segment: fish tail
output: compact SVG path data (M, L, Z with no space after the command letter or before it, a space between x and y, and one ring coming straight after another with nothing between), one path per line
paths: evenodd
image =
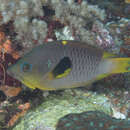
M130 72L130 58L110 58L111 59L109 59L111 63L112 61L112 68L110 73L119 73Z

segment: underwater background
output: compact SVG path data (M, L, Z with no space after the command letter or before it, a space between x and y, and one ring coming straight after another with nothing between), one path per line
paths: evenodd
M130 57L130 0L0 0L0 130L91 130L89 129L98 130L116 129L129 130L130 128L130 73L115 74L107 77L101 80L84 87L79 86L79 88L67 89L51 91L44 91L37 89L34 90L29 88L13 77L7 74L7 70L11 65L15 65L18 60L23 57L24 54L36 46L44 44L47 42L59 40L73 40L80 41L93 46L118 55L122 57Z

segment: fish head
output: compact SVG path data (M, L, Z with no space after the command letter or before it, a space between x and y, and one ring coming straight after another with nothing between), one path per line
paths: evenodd
M45 51L42 47L42 50L40 50L41 48L34 50L24 55L21 59L16 62L16 64L12 65L7 69L7 73L11 76L22 82L22 83L31 88L36 88L37 85L38 87L41 79L42 81L42 77L44 77L44 76L48 71L49 73L50 68L51 64L50 66L51 63L49 63L50 52L45 49Z

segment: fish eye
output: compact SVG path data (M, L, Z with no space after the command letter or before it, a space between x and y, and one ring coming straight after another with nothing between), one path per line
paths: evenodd
M32 65L28 63L27 64L26 62L22 64L21 67L20 67L22 72L28 72L32 70Z

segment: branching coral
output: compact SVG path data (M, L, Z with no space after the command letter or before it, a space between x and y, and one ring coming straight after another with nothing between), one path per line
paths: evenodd
M32 18L38 16L43 16L44 14L43 10L42 9L42 4L40 0L39 1L35 0L29 0L25 1L25 0L20 1L16 0L11 0L6 1L4 0L0 0L0 11L2 16L2 20L0 22L1 24L6 23L7 23L11 20L15 21L14 22L15 32L16 30L17 35L16 40L22 40L23 46L28 46L32 45L34 39L35 40L44 40L45 36L46 38L47 27L46 23L44 21L34 20L31 21Z
M117 37L113 35L112 36L110 31L106 27L104 23L105 22L107 17L104 9L100 9L97 5L91 5L87 3L88 2L84 0L80 0L76 2L74 1L76 0L37 0L20 0L22 1L14 0L0 0L0 10L1 16L0 23L1 25L10 22L8 21L13 21L14 29L17 35L16 34L15 40L21 42L23 47L31 47L36 43L42 44L44 40L45 41L63 39L79 40L84 41L88 44L96 45L100 46L104 48L111 47L113 46L114 42L117 42ZM56 28L57 25L53 23L56 22L62 24L65 29L58 28ZM93 29L95 26L99 30L95 32ZM67 35L63 37L63 33ZM68 31L69 29L69 33L68 33L64 31ZM104 37L103 33L107 35ZM46 9L49 8L49 10ZM70 36L71 38L68 37Z
M9 1L0 0L1 5L0 6L0 11L2 15L3 18L0 22L1 24L6 23L7 23L11 20L14 21L15 32L17 33L16 40L21 40L24 47L32 46L37 40L39 44L46 40L48 32L51 31L48 25L50 22L50 21L57 20L61 23L68 26L70 31L74 34L74 39L76 40L80 40L88 42L88 44L94 44L95 42L95 37L91 32L91 27L94 21L97 20L103 21L105 19L106 15L105 16L105 11L100 9L97 5L90 5L85 1L78 1L77 3L72 0L66 0L68 1L60 0L38 0L40 1L32 0L20 0L22 1L14 0L7 0ZM43 6L47 6L53 10L55 15L51 16L48 23L48 15L46 20L46 14L47 12L42 9Z
M14 20L18 17L29 18L35 16L33 17L38 16L42 16L44 15L42 9L42 5L40 0L39 1L35 0L20 0L22 1L16 0L0 0L0 10L3 17L3 18L1 22L2 23L6 23L10 21L10 20Z
M71 32L69 34L71 41L72 39L77 40L79 40L87 42L87 44L97 45L104 48L108 47L112 47L114 43L114 41L112 37L109 32L102 23L105 20L106 16L105 11L100 9L97 5L90 5L85 1L83 1L79 4L76 3L72 0L68 0L67 2L63 1L56 0L56 1L51 0L50 2L46 3L48 5L52 7L55 11L55 16L57 20L58 18L60 22L66 25L67 23L68 31L67 29L65 33L65 29L63 30L64 34L67 34L67 31ZM93 28L96 24L96 28L98 28L98 31L94 32ZM61 38L59 38L59 35L56 35L57 39L62 39L63 37L63 34L61 34ZM68 38L66 37L65 39L70 39ZM57 32L56 34L58 34ZM73 35L73 39L72 37Z
M55 1L51 0L51 2L46 4L49 4L55 11L55 17L61 21L61 23L68 24L71 32L75 31L75 39L85 41L89 43L87 44L94 44L95 42L94 36L92 34L90 29L88 29L89 23L91 22L90 26L92 26L94 20L99 19L101 21L103 21L105 18L105 14L104 10L99 9L97 6L90 5L85 1L84 1L80 4L74 3L72 0L71 2L68 0L67 2L63 1L58 1L60 0ZM73 4L71 3L72 1L73 3Z
M17 84L17 81L13 79L8 76L7 77L6 70L7 66L9 66L9 64L14 63L16 60L17 59L20 57L19 53L12 47L12 43L11 39L7 36L6 35L3 31L3 30L0 25L0 91L1 89L2 84L3 86L6 85L13 85L13 83ZM20 84L19 82L18 84Z
M114 45L114 41L108 30L106 29L105 28L102 23L98 22L97 20L93 25L92 27L92 31L95 33L96 39L95 41L98 45L104 47L102 48L111 47Z

